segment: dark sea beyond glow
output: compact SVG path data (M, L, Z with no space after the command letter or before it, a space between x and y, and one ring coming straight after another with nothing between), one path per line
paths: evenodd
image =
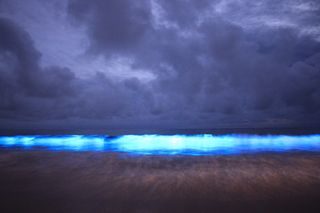
M90 135L73 135L51 136L47 135L17 136L0 136L0 147L5 148L40 149L44 149L60 151L88 151L111 152L123 152L131 154L144 155L149 155L153 154L158 155L225 155L246 153L269 152L307 151L320 152L320 134L308 135L218 135L205 134L201 135L126 135L120 136Z

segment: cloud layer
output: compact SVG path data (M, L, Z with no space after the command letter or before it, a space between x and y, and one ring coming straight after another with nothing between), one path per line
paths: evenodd
M146 0L135 2L127 0L93 1L79 0L43 2L32 1L39 8L41 4L49 14L58 13L63 15L63 23L70 28L56 32L36 21L24 21L23 17L36 13L36 8L28 9L26 5L2 0L0 4L0 53L0 116L2 129L11 126L24 128L27 123L33 126L43 124L58 123L61 128L67 128L85 120L87 127L97 125L117 128L136 127L143 128L154 126L161 128L206 128L223 127L306 126L319 125L320 111L320 71L319 12L320 4L315 1L304 1L292 0L288 5L283 1L260 1L248 4L237 1L178 0L166 1ZM51 43L42 36L50 34L70 39L70 46L64 41L65 48L58 42ZM75 42L72 38L80 33L85 45ZM86 61L87 65L67 62L80 60L75 55ZM61 48L66 59L54 60L61 52ZM54 29L54 20L47 15ZM8 11L15 11L11 16Z

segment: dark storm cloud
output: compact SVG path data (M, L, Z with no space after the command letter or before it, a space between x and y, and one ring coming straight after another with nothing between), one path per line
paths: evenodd
M151 16L150 11L150 2L146 0L131 2L124 0L114 0L106 1L102 0L92 1L76 1L70 0L69 11L75 19L77 21L81 21L86 23L88 33L91 37L90 46L91 50L99 52L108 52L115 53L124 51L140 42L143 42L143 37L150 25Z
M104 122L147 126L152 123L157 123L163 127L194 127L237 126L241 125L254 126L287 126L319 124L320 112L320 50L318 22L320 5L315 1L291 1L287 4L283 1L261 1L245 5L235 1L178 0L166 1L134 1L71 0L68 5L67 10L70 21L80 27L85 27L90 44L85 51L89 57L102 55L106 59L117 57L132 60L131 70L146 70L156 77L148 83L136 78L129 78L118 80L99 71L93 77L85 79L77 78L77 70L70 70L61 64L51 67L40 66L41 54L36 50L28 33L7 18L0 21L1 77L1 117L14 120L20 118L30 119L35 121L66 117L80 119L99 120Z
M135 110L140 110L135 106L144 96L144 92L139 81L135 79L129 79L118 84L106 78L104 75L98 72L94 78L87 80L81 80L75 77L74 73L67 68L57 66L45 67L41 67L39 63L41 55L34 47L33 43L28 33L23 30L15 23L7 19L0 18L0 25L0 91L0 110L1 118L28 120L36 120L60 118L67 118L72 116L95 119L126 116L135 113Z
M222 114L230 114L243 120L250 120L252 116L260 116L264 121L269 118L296 119L302 114L318 113L319 105L319 90L316 86L319 82L319 72L307 63L320 51L319 43L309 36L301 36L293 29L284 28L262 29L254 31L248 31L218 16L206 18L202 15L210 5L210 1L176 1L166 2L160 1L158 5L162 8L163 20L170 23L176 27L156 27L146 23L140 30L139 39L144 38L142 43L138 41L136 35L132 39L126 31L116 33L121 38L128 37L127 42L133 42L137 47L132 50L135 55L136 65L149 69L156 74L158 78L154 85L154 108L152 112L160 114L164 113L173 116L193 119L194 114L198 116L205 113L208 118L218 117ZM96 34L99 30L108 31L108 22L104 25L101 20L108 20L109 13L112 7L101 6L96 10L90 24L100 23L89 27L89 35L93 42L106 49L100 49L102 54L109 52L108 45L115 42L107 36L97 37ZM133 18L136 13L132 12L124 15L123 19L117 18L122 13L118 13L110 20L117 20L117 25L127 28L127 23L141 27L140 22ZM86 12L77 8L87 1L73 1L71 8L74 15L80 13L84 16L89 16L93 13ZM99 5L100 1L92 1L85 8L90 8ZM260 9L270 13L270 9L265 5ZM126 7L132 7L128 1ZM283 10L282 6L278 7Z
M33 43L28 33L24 31L15 23L7 19L1 18L0 23L0 76L0 100L1 117L14 116L18 116L22 113L33 113L39 110L39 106L43 108L42 104L47 100L44 99L57 98L63 98L63 97L74 93L71 83L74 79L74 74L66 68L56 67L49 67L42 69L39 65L41 54L34 48ZM45 101L38 100L39 98Z

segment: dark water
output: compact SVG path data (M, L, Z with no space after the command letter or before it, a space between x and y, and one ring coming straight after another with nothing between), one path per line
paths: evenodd
M62 151L89 151L112 152L123 152L131 154L146 155L154 154L161 155L214 155L265 152L271 151L273 152L304 151L320 152L320 134L306 135L219 135L203 134L201 135L127 135L112 137L101 135L79 135L47 136L42 135L22 136L4 136L0 137L0 147L11 148L18 148L33 149L37 148Z

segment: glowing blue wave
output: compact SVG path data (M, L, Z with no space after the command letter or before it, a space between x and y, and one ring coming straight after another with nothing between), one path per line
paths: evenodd
M52 150L81 151L104 151L125 152L133 154L154 154L173 155L175 154L190 155L233 154L272 151L278 152L295 151L309 151L320 152L320 135L309 135L297 136L275 135L262 136L252 135L163 135L127 135L115 137L101 136L75 135L68 135L66 136L12 136L0 137L0 147L7 147L28 148L32 149L37 148L43 148Z

